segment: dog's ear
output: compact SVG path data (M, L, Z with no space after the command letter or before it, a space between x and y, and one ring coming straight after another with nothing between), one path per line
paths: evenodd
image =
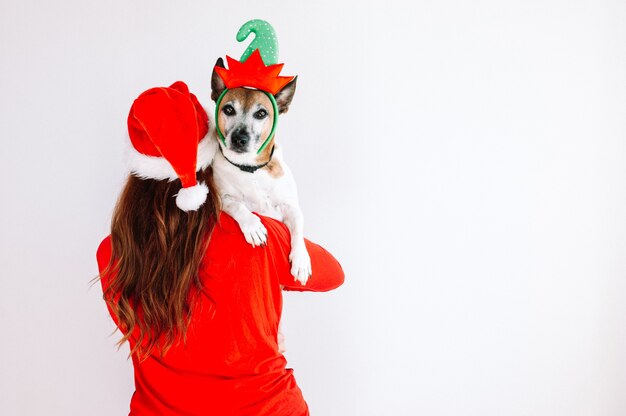
M296 88L297 76L281 89L275 96L279 112L279 114L286 113L288 110L292 100L295 93Z
M222 79L219 75L215 69L215 67L219 67L224 68L224 60L220 57L217 61L213 70L211 81L211 86L212 90L211 94L211 98L215 103L219 97L224 90L225 89L225 85Z

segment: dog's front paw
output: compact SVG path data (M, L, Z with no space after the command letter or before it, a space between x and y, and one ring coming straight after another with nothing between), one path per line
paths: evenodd
M305 285L312 273L312 270L310 257L306 249L303 245L302 247L298 247L292 250L290 254L289 259L291 263L291 273L297 281L304 285Z
M240 228L243 233L245 238L247 242L253 246L262 245L266 244L267 238L267 231L265 227L257 216L251 214L251 217L240 223Z

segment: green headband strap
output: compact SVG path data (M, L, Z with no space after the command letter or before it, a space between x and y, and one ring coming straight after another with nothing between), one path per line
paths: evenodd
M260 147L257 152L257 154L261 153L271 140L274 136L277 123L278 119L278 108L276 100L274 96L270 92L263 91L270 100L272 104L273 110L273 124L270 132L267 138ZM216 130L219 138L222 142L225 147L226 145L226 140L220 128L219 123L219 110L221 102L223 98L229 89L227 87L220 95L216 102L215 113L215 118Z

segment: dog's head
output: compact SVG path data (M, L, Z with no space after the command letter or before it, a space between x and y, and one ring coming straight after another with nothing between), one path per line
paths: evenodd
M228 152L229 156L235 158L238 163L255 164L259 158L263 159L262 155L257 155L258 150L270 135L274 121L274 109L269 97L263 92L258 90L245 88L234 88L228 90L218 105L216 121L225 139L226 145L224 152ZM288 111L295 92L297 76L275 95L278 113L282 114ZM225 89L224 83L214 68L211 83L212 88L211 99L216 102ZM219 58L215 66L224 68L223 60ZM266 147L267 152L271 150L273 143L269 142Z

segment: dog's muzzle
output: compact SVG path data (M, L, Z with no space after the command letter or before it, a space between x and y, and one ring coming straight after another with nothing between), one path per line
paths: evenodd
M245 152L248 144L250 140L250 136L245 128L241 128L243 129L238 129L233 132L231 136L231 150L236 152L241 153Z

